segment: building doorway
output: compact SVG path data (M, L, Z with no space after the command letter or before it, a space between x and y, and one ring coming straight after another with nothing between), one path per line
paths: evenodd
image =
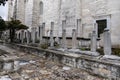
M103 20L97 20L96 22L98 25L98 36L99 38L101 33L102 34L103 33L105 28L107 28L107 20L105 19Z

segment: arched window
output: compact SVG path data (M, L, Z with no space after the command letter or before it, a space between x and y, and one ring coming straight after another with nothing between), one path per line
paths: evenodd
M43 2L40 2L40 15L43 15Z

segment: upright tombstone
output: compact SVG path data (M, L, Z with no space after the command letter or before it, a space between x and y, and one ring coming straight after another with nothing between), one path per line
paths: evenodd
M30 33L27 29L27 35L26 33L27 37L26 35L27 39L27 44L31 43L30 42Z
M39 33L39 28L38 26L36 31L37 35L37 40L40 38Z
M66 43L66 31L65 28L62 32L62 48L65 49L67 48Z
M43 26L41 24L40 29L40 44L42 44L43 40Z
M66 20L63 20L62 23L62 32L65 28L66 30Z
M34 45L35 41L35 28L32 28L32 42Z
M27 43L27 31L24 32L24 37L26 40Z
M111 55L112 51L111 50L111 36L109 30L110 29L105 29L104 32L104 41L103 39L104 43L104 54L107 55Z
M73 31L72 34L72 49L76 49L77 47L77 34L76 29L71 30Z
M54 45L53 32L54 26L54 22L51 22L51 26L50 35L50 47L53 47Z
M97 46L97 38L96 31L93 31L91 35L91 50L92 52L96 52Z
M20 35L21 35L19 31L18 36L19 41L20 39Z
M81 23L81 19L77 19L77 28L76 32L78 37L81 37L82 33Z
M94 27L97 38L98 36L98 24L96 23L94 23Z
M23 45L24 41L24 30L22 30L21 33L21 42Z
M19 39L19 33L16 33L16 38Z
M43 31L43 36L45 36L45 23L42 23Z
M38 39L38 31L36 31L37 29L35 31L35 43Z

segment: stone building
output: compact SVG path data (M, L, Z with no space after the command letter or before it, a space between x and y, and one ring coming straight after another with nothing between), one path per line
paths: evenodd
M29 29L32 33L32 29L35 28L38 33L40 33L40 27L43 26L43 30L44 36L49 36L50 34L50 30L53 30L54 37L60 37L62 36L62 32L65 28L66 30L66 35L67 37L71 37L72 35L72 30L75 29L77 30L77 36L80 38L86 39L90 38L90 34L91 34L93 30L96 30L96 34L102 39L102 34L105 28L107 28L109 29L111 33L112 45L114 47L120 47L120 37L119 33L120 29L120 19L120 0L13 0L13 2L9 1L9 12L8 19L10 19L10 17L13 17L20 20L26 25L30 27ZM54 26L52 27L51 28L51 24L52 22Z

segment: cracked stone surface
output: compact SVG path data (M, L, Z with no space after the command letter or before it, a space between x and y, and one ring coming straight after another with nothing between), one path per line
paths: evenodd
M80 69L72 68L71 67L60 64L59 63L50 61L44 58L39 57L31 54L29 54L22 52L11 49L5 46L0 45L0 49L2 50L6 50L7 48L7 52L9 52L13 54L11 55L16 55L16 56L21 58L20 65L20 70L15 72L9 73L5 75L0 75L0 80L106 80L106 79L98 77L99 76L94 76L85 71Z

